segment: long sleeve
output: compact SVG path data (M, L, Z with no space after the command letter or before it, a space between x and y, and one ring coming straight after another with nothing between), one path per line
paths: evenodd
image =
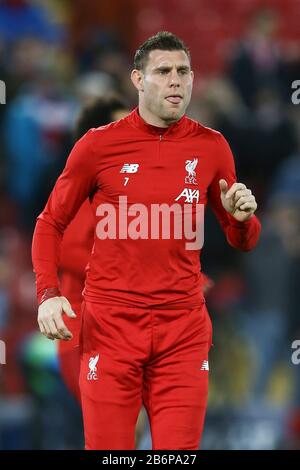
M219 182L222 178L226 180L229 188L237 181L236 176L234 160L231 150L226 140L219 132L216 136L217 141L216 148L216 152L214 156L217 167L216 174L208 190L208 199L211 206L226 236L228 243L233 247L243 251L249 251L254 248L258 241L261 229L261 225L257 217L254 214L248 221L242 222L238 221L224 209L221 200Z
M95 218L88 199L82 205L74 218L65 231L62 242L59 264L59 272L65 272L72 273L72 275L84 280L85 276L85 271L92 249L94 241Z
M38 303L56 295L60 295L59 288L58 274L57 274L60 255L60 247L64 231L76 214L84 200L88 198L95 190L97 183L97 175L95 159L92 149L92 141L93 131L91 130L75 144L69 156L65 167L58 179L43 211L38 217L33 237L32 248L32 259L35 275L36 273L36 284Z

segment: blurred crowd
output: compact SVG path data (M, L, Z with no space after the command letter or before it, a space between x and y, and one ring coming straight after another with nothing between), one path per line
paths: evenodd
M242 254L229 247L220 228L211 213L207 214L204 249L202 256L203 269L212 281L206 298L214 329L214 343L210 356L210 396L202 448L207 449L251 449L300 448L300 367L291 363L291 341L300 338L300 323L297 294L300 282L300 106L292 103L292 82L300 78L300 34L294 41L287 41L279 34L288 21L288 14L283 18L277 10L260 6L249 13L245 27L226 43L218 73L212 69L205 74L205 63L197 66L194 92L188 115L206 125L222 132L229 142L235 156L238 179L250 187L257 199L263 228L260 242L253 252ZM31 239L36 217L41 211L74 143L73 129L78 112L90 99L116 92L123 96L132 109L136 104L136 95L129 78L134 49L149 35L156 32L156 24L167 30L138 0L109 2L59 0L0 0L0 78L6 84L6 103L0 106L0 339L6 342L6 365L0 365L0 449L66 449L82 447L81 412L60 379L55 345L37 332L35 287L30 254ZM150 435L142 413L137 436L139 448L151 448Z

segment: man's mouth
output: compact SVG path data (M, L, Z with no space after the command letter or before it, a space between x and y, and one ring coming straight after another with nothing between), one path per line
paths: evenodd
M171 103L174 104L179 104L181 102L182 98L182 96L180 95L170 95L166 97L166 100Z

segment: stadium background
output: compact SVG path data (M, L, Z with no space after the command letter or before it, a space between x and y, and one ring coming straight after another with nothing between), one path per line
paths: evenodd
M190 48L196 77L194 92L188 115L222 132L229 141L235 155L239 180L247 184L257 197L263 230L259 246L252 253L242 254L230 249L213 217L209 215L205 229L205 248L202 258L204 270L214 282L206 297L214 328L214 343L210 357L210 395L202 449L300 449L300 366L292 363L292 341L300 338L300 320L297 296L300 280L300 106L292 103L292 82L300 78L300 0L163 0L102 0L0 0L0 79L6 83L6 104L0 104L0 339L6 343L6 365L0 365L0 449L63 449L80 448L82 441L79 410L59 379L54 344L37 333L35 288L30 256L30 245L35 218L42 209L72 145L72 129L78 109L90 98L116 90L124 94L132 108L136 103L135 92L129 80L129 73L135 48L149 36L160 30L169 30L181 37ZM150 448L149 433L144 432L141 418L138 437L139 448Z

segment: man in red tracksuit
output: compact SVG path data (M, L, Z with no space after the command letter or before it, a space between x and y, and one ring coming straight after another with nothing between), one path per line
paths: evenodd
M202 432L208 393L208 354L212 339L211 323L203 298L198 245L191 244L191 230L178 230L178 220L192 219L192 226L200 229L197 213L208 203L212 206L230 245L244 251L252 249L258 241L260 224L254 213L257 207L254 197L244 184L237 182L232 154L226 141L221 134L186 117L185 111L190 101L193 81L189 51L179 38L170 33L162 32L146 41L136 52L132 81L138 92L139 105L128 117L88 132L74 147L35 228L32 251L39 305L38 321L41 332L49 338L68 339L72 334L64 324L62 313L73 316L69 301L61 295L57 278L57 266L61 236L87 196L96 218L94 245L87 270L82 311L83 316L80 338L81 359L80 378L86 449L133 449L135 424L142 402L148 412L153 449L197 449ZM173 213L172 230L166 230L164 224L168 210ZM158 227L154 214L159 206L163 223Z

